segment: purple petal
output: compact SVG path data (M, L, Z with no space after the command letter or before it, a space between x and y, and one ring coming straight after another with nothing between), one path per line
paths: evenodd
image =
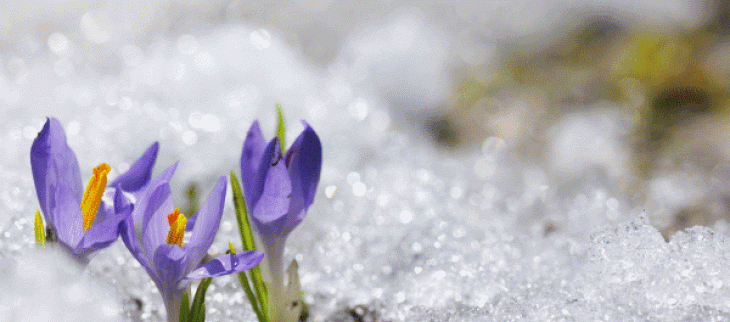
M211 277L216 277L240 272L251 269L256 266L262 261L264 254L257 251L246 251L246 252L227 254L209 261L199 268L195 270L186 276L185 279L201 279Z
M135 223L131 214L134 206L121 189L116 189L115 193L114 202L115 211L117 216L120 220L118 227L119 233L125 245L133 256L138 260L142 266L148 269L149 265L146 258L142 252L140 244L136 236Z
M134 193L133 194L136 199L136 203L138 203L145 198L144 197L162 185L168 184L175 172L178 162L169 167L152 180L142 189ZM143 211L133 211L133 218L135 223L142 222L143 220ZM135 207L136 209L140 207Z
M118 236L120 219L124 219L112 214L107 214L102 221L97 217L89 230L84 233L78 245L76 246L75 253L80 254L87 255L93 252L107 247L115 241ZM100 207L99 213L105 211L103 207Z
M109 186L121 186L122 189L129 192L137 191L150 181L152 174L152 170L156 160L159 148L159 143L155 142L150 146L147 149L130 167L127 171L115 179Z
M196 222L198 217L199 212L187 217L186 227L184 231L189 232L193 231Z
M240 162L241 170L241 178L245 200L248 208L252 209L261 193L263 187L256 185L259 168L266 144L260 129L258 121L254 121L249 130L244 143Z
M60 181L49 191L51 192L49 202L52 207L49 212L55 216L55 226L53 228L59 240L65 244L71 249L74 250L84 234L83 225L83 217L79 201L75 198L73 190L74 188L71 183L64 181ZM60 169L56 169L53 163L51 167L51 172L60 172Z
M131 215L132 211L134 207L131 200L126 196L123 190L118 187L117 186L114 190L113 208L116 216L123 218L123 219Z
M59 121L54 118L49 118L32 144L30 156L33 176L37 194L42 212L49 226L55 227L56 221L52 209L56 206L53 191L59 182L63 182L68 189L69 197L74 198L79 204L83 193L83 189L78 162L74 153L67 145L64 131Z
M277 139L273 139L269 144L264 155L265 158L260 167L261 185L263 189L262 193L257 203L253 207L251 215L260 233L264 233L267 231L272 231L280 233L285 233L286 215L288 211L292 191L290 178L284 161L279 150L279 144Z
M176 163L169 167L157 176L154 180L160 182L169 182L174 174L178 165L178 162L174 162Z
M320 177L322 161L322 149L320 141L314 130L304 121L305 130L299 135L289 150L286 157L286 161L291 180L292 190L292 194L288 222L288 229L292 229L304 219L306 212L313 202Z
M142 226L142 240L146 256L148 259L153 257L155 249L166 244L166 239L169 232L169 224L167 216L174 211L174 206L169 185L166 182L151 189L146 189L147 193L146 192L135 206L135 212L140 211L143 217Z
M212 243L219 226L224 206L227 184L225 175L219 178L219 179L199 211L196 219L196 223L192 232L190 242L185 245L189 260L189 271L198 266Z
M154 276L150 276L156 283L164 297L171 293L178 291L180 281L187 275L186 266L188 261L187 254L178 245L164 244L154 250L153 257Z
M97 212L94 222L100 222L107 219L107 217L116 215L116 212L114 208L114 197L116 192L116 188L108 186L103 193L103 197L102 197L100 206Z

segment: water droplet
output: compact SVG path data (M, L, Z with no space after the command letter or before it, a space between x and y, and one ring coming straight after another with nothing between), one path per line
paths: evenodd
M453 186L450 190L450 196L454 199L459 199L463 196L463 192L462 188L457 186Z
M77 283L68 287L67 292L67 297L70 302L76 302L81 301L84 297L84 291L81 286L81 285Z
M494 157L504 151L506 147L506 142L501 137L491 136L485 140L482 146L482 152L485 156L490 157Z
M379 109L375 109L372 113L370 119L370 123L373 128L378 131L382 132L387 131L391 122L391 119L387 112Z
M360 174L356 172L350 172L347 176L347 182L352 185L353 184L360 181Z
M619 206L619 203L617 199L613 198L609 198L606 202L606 207L611 210L617 210Z
M335 193L336 193L337 187L333 185L329 185L331 186L326 187L325 192L326 197L330 199L334 197Z
M70 43L65 35L58 32L50 34L47 40L47 44L50 50L56 54L60 56L66 55L70 47Z
M269 47L271 43L271 38L269 34L266 30L262 29L258 29L258 30L253 31L250 36L250 39L252 43L257 49L261 50L265 49Z
M86 12L81 19L81 29L87 39L92 42L97 43L103 43L109 40L112 29L108 15L102 11L96 12Z
M195 144L197 141L197 134L193 131L188 130L183 133L182 136L183 143L190 146L191 145Z
M348 107L349 112L356 120L361 121L367 117L368 113L368 105L366 101L362 98L358 98L351 103Z
M405 209L401 211L399 217L402 223L407 224L411 222L413 218L413 212L409 210Z
M359 197L364 196L367 190L367 188L365 184L361 182L355 182L353 185L353 193L354 195Z
M436 279L442 279L446 276L446 272L442 270L441 270L434 272L433 277Z

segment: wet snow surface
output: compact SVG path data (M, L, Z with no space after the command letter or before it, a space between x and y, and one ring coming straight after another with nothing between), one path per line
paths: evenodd
M618 140L620 128L590 134L599 113L610 119L611 106L593 114L570 116L555 133L552 166L532 162L512 153L502 138L485 136L482 148L448 152L434 146L423 126L451 89L451 67L488 54L498 40L531 33L540 21L548 25L571 2L563 1L545 9L514 2L457 5L442 15L438 5L414 7L392 4L382 9L353 6L356 13L387 12L378 19L356 19L361 25L321 16L315 4L306 5L313 17L284 5L258 8L261 16L294 30L288 34L246 18L242 3L155 2L132 4L61 2L48 6L11 0L4 14L19 24L3 22L0 67L0 321L97 321L163 321L164 308L153 283L120 242L97 255L81 275L63 258L33 250L33 215L38 206L29 164L29 148L47 115L61 119L86 181L93 167L104 161L112 166L111 178L122 172L153 140L162 143L155 174L180 159L173 185L177 205L184 207L186 185L196 181L205 197L217 177L236 169L245 132L256 118L268 136L273 135L275 103L283 104L290 142L302 128L297 120L306 119L320 135L324 146L324 164L317 197L304 223L290 236L286 258L299 260L302 286L314 320L362 321L730 321L730 245L724 236L728 225L721 221L712 228L697 227L678 233L667 243L642 212L604 176L588 174L572 177L570 168L596 163L614 175L622 175L628 149ZM208 321L252 321L256 320L235 278L221 276L208 288ZM660 8L631 1L631 8L640 14L691 21L697 13L690 4L676 1ZM229 239L239 243L230 195L212 253L222 253ZM321 52L303 56L295 45L317 31L331 33ZM497 36L472 44L459 35L466 21ZM591 150L566 150L564 142L589 140L597 135L603 144ZM607 7L622 8L630 2L606 3ZM342 14L348 9L334 4L330 10Z

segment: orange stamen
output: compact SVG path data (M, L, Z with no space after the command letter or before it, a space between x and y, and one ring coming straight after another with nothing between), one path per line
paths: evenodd
M107 176L111 169L109 165L105 163L103 163L93 170L93 175L90 179L80 205L82 211L84 231L88 231L92 225L100 205L103 194L107 184Z
M170 226L172 227L175 222L180 214L179 212L179 208L176 208L174 212L168 215L168 221Z
M168 215L168 221L170 226L170 230L166 242L168 244L173 244L177 245L182 248L183 244L183 239L185 231L187 219L184 214L179 214L179 208L176 208L174 212Z

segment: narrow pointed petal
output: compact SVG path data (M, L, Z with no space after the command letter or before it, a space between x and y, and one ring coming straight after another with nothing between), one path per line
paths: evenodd
M169 167L157 176L154 180L156 181L165 182L169 182L174 174L178 165L179 162L175 162L172 166Z
M266 143L260 130L258 121L254 121L249 130L244 143L240 162L241 172L241 179L244 192L244 197L249 208L252 209L261 192L261 187L256 186L258 172L261 161L266 145Z
M49 204L53 206L50 212L55 215L55 233L58 239L73 251L81 239L84 234L83 225L83 218L79 200L74 198L73 185L64 181L59 181L52 191L52 197ZM60 171L58 170L50 170L53 171Z
M177 245L164 244L154 250L152 259L155 276L151 276L155 281L163 296L163 298L171 294L180 291L180 283L187 274L186 265L188 261L187 254Z
M174 206L170 186L165 182L164 184L157 186L153 189L147 189L147 193L145 193L135 206L135 212L138 210L142 212L143 221L142 222L142 242L144 249L147 258L153 258L155 250L162 245L166 245L166 241L169 230L168 214L174 212Z
M66 143L66 137L60 122L54 118L49 118L32 144L30 156L33 177L40 206L48 226L54 227L56 222L52 209L56 206L53 191L58 182L64 182L68 189L69 196L80 202L83 193L83 189L78 162L74 153Z
M132 214L133 206L130 200L126 197L121 189L116 189L114 199L114 210L120 219L118 226L119 233L125 245L132 255L139 261L142 266L147 267L149 266L145 257L142 252L140 244L136 237L135 226Z
M262 186L262 193L257 202L253 207L252 216L253 220L260 232L269 231L282 232L285 228L284 226L292 192L291 182L289 176L285 163L279 151L278 140L274 139L269 144L264 155L265 159L262 162L259 175L261 176L259 185Z
M286 159L287 166L291 180L292 190L291 202L288 223L289 228L292 229L302 221L309 207L313 203L320 177L322 161L322 149L320 140L314 130L304 121L305 130L300 134L292 145L287 154Z
M201 279L211 277L216 277L240 272L248 270L258 265L262 260L265 254L255 251L249 251L245 252L226 254L209 261L205 264L192 272L185 277L185 279Z
M116 192L116 188L111 186L107 186L101 199L101 202L97 213L95 217L94 222L100 222L105 220L109 216L116 216L116 212L114 208L114 199Z
M96 220L89 230L84 233L78 245L76 246L75 253L87 256L96 251L104 248L110 245L117 240L119 232L119 227L120 219L124 219L111 214L103 216L104 220ZM105 211L104 208L100 208L99 212Z
M152 176L152 172L158 153L159 147L159 143L155 142L147 148L147 150L134 162L126 172L122 174L113 181L109 186L121 186L122 189L129 192L137 191L149 182Z
M205 202L198 213L195 226L191 234L191 241L184 246L188 254L190 271L199 265L213 241L219 226L223 211L227 186L226 177L221 176L207 198Z
M187 222L185 230L186 232L190 232L193 231L196 222L198 217L199 212L194 214L189 217L187 217Z
M135 224L144 221L143 216L144 212L139 209L140 202L145 202L149 200L149 194L156 190L160 186L169 184L169 182L174 174L178 164L177 162L169 167L148 183L145 188L133 193L134 196L137 200L137 204L135 207L136 211L133 211L133 220Z

